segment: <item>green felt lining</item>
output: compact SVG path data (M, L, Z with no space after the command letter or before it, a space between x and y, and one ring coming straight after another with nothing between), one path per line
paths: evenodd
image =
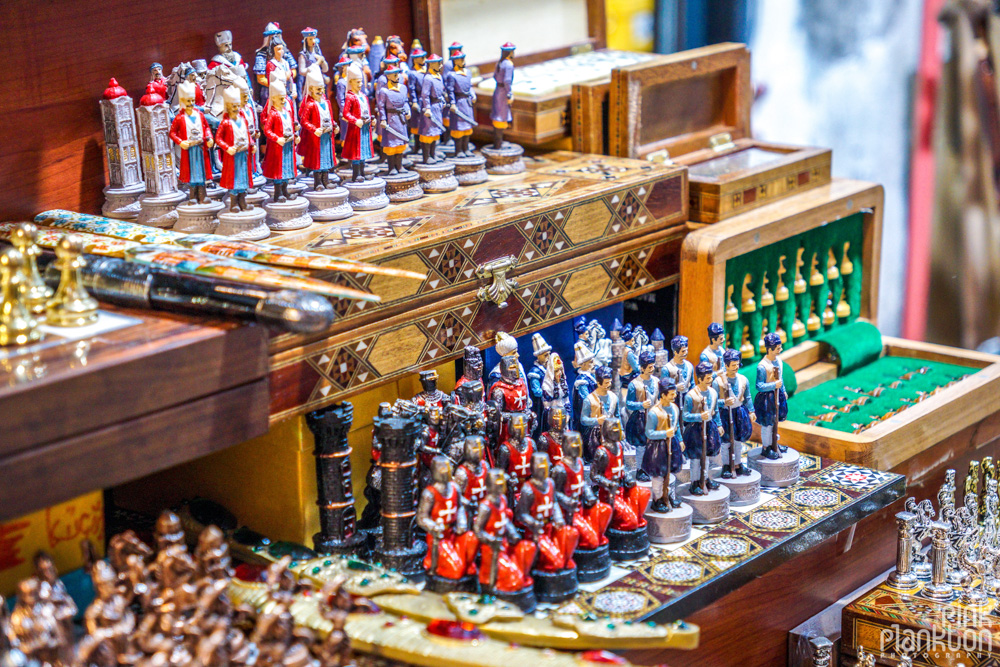
M842 376L872 363L881 356L883 344L881 332L873 324L863 321L857 321L834 328L816 337L817 341L828 344L839 363L838 375Z

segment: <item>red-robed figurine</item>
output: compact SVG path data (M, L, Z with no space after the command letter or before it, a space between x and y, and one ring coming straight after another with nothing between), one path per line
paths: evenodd
M352 162L352 181L359 182L364 181L364 163L374 155L371 127L373 119L368 97L362 90L365 80L364 72L356 62L346 67L348 86L341 115L346 123L346 134L342 151L342 158Z
M571 526L567 526L560 508L556 500L556 485L549 476L550 471L548 457L543 453L537 452L532 455L532 476L522 485L517 505L516 520L517 524L524 527L526 539L530 539L538 545L539 552L535 569L550 572L574 568L573 555L580 538L578 531Z
M531 432L534 419L527 383L521 373L520 366L517 356L510 354L502 358L499 365L501 376L489 389L489 399L495 403L501 412L501 422L498 442L503 443L507 438L508 421L515 415L522 415L528 426L528 432Z
M538 450L547 453L552 466L558 466L563 456L562 444L568 424L568 416L564 407L555 406L548 412L549 429L541 434Z
M475 534L481 545L479 576L482 591L516 604L526 611L532 611L536 605L531 570L537 555L537 546L530 541L521 539L511 521L512 515L506 499L506 478L502 471L492 468L487 475L487 491L485 499L480 504L476 515Z
M449 592L459 590L473 591L475 587L477 540L474 533L469 531L466 513L462 507L462 496L458 486L451 481L452 473L451 463L444 455L437 455L432 462L432 484L423 489L417 511L417 523L427 534L428 550L422 565L427 572L427 589L436 592Z
M527 422L522 414L515 413L511 415L508 427L508 437L498 447L496 459L497 466L507 474L508 480L508 489L512 495L511 501L520 490L522 485L530 475L532 457L535 451L534 442L527 434Z
M463 495L463 503L469 516L470 524L474 521L476 512L486 493L486 480L488 469L484 461L485 451L485 442L482 436L476 435L470 435L465 438L462 463L455 470L454 479Z
M222 154L222 166L220 186L230 191L230 209L234 212L247 209L246 194L252 183L252 166L249 158L252 138L249 122L242 110L242 94L238 86L230 86L224 92L225 113L216 133L216 142Z
M172 122L169 135L171 140L181 148L180 181L189 185L190 191L190 203L207 203L206 185L211 179L209 150L214 144L211 130L202 112L195 108L195 87L193 83L183 82L177 85L180 110Z
M339 126L334 120L332 105L326 93L324 77L318 64L314 63L306 70L305 83L308 92L300 106L299 119L302 128L299 152L303 157L303 167L313 172L315 190L322 191L329 186L329 171L337 166L333 138L334 134L339 132Z
M648 553L649 545L644 514L651 499L651 489L638 485L633 475L625 470L622 442L624 437L620 420L609 417L600 427L600 443L596 450L591 469L591 480L599 487L599 500L612 506L613 513L608 532L611 557L616 560L632 560Z
M577 530L580 537L578 549L591 550L608 543L606 531L610 523L613 509L610 505L597 499L585 478L585 472L582 457L583 452L582 439L578 432L570 431L565 433L562 447L563 459L552 468L551 476L556 485L558 501L565 516L571 517L572 524Z
M268 104L262 115L262 130L266 138L266 152L263 164L263 175L274 182L274 201L282 202L289 198L296 198L288 193L288 181L294 179L297 174L294 147L300 142L293 113L287 103L285 83L282 79L275 78L270 83Z

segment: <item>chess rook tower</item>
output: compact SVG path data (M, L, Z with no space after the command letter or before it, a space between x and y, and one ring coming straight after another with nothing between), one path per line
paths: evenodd
M420 425L414 418L376 417L374 425L382 448L379 463L381 474L381 496L382 500L381 517L382 534L376 545L374 558L417 582L425 577L422 562L427 543L416 538L414 532L417 496L416 491L416 463L415 440Z
M324 554L355 554L363 550L364 536L357 528L356 522L357 518L352 490L352 474L350 460L351 448L348 443L348 433L353 420L353 406L347 401L322 410L313 411L306 416L306 421L315 438L314 452L317 480L317 503L319 507L320 531L313 537L315 550Z
M138 201L144 190L144 186L140 167L135 115L132 98L128 96L126 90L118 84L117 79L111 78L100 102L104 131L106 160L108 168L108 185L104 188L105 202L101 212L107 217L123 220L133 221L138 218L140 209Z
M172 228L178 218L175 207L186 199L185 194L177 189L177 177L169 134L171 121L168 106L157 92L148 86L145 95L141 98L138 112L139 136L145 183L145 193L139 199L141 209L139 214L138 223L164 228Z

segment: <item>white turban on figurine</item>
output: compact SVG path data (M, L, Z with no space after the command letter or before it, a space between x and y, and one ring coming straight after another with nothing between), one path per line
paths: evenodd
M364 82L364 73L360 65L356 62L352 62L347 68L347 75L348 81L355 80Z
M308 67L306 73L306 82L307 90L317 86L325 89L325 79L318 63L314 63Z
M243 93L250 95L250 89L246 79L242 78L236 78L235 82L235 86Z
M284 78L280 78L281 74L278 70L274 70L269 86L269 96L279 96L283 97L287 96L287 91ZM276 72L279 76L273 76Z
M496 336L495 349L498 355L503 356L509 355L517 351L517 341L511 336L503 332L499 332Z
M192 100L196 99L196 91L194 82L183 81L177 85L177 92L179 100Z
M217 46L221 46L223 44L232 44L232 34L230 30L224 30L219 32L215 36L215 42Z
M239 105L242 103L240 89L236 86L229 86L224 91L223 96L225 104L232 104Z

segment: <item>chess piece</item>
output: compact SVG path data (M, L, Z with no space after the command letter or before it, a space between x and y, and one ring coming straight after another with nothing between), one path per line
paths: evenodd
M826 303L822 316L822 324L825 326L829 326L835 323L836 317L833 308L833 292L829 291L827 296Z
M500 58L494 70L495 87L492 96L490 119L493 126L493 145L482 147L481 151L487 161L487 173L499 175L522 173L526 168L522 159L523 148L515 144L504 141L504 133L512 121L511 104L513 100L512 88L514 76L513 56L516 48L514 44L508 42L501 46Z
M502 470L491 469L487 476L486 498L480 503L477 513L474 531L480 545L479 581L482 592L517 605L526 612L534 611L537 603L530 572L537 555L537 546L529 540L522 540L511 520L512 514L507 501L506 477Z
M810 332L815 332L819 330L821 326L821 321L816 312L816 301L815 299L810 302L810 311L806 323L806 329Z
M686 394L681 414L682 420L685 425L683 432L684 452L691 465L691 479L689 494L693 496L702 496L719 489L719 484L710 478L708 458L719 455L721 447L720 437L723 431L718 412L718 394L712 386L714 375L711 365L707 362L700 362L695 369L695 386Z
M84 326L95 323L98 318L98 305L96 300L91 297L83 286L82 272L86 261L82 256L83 241L78 237L73 235L66 235L60 239L56 248L57 259L56 264L61 273L60 283L54 295L47 303L47 323L53 326L68 327ZM2 317L6 310L0 310L0 325L3 325ZM5 300L3 308L7 309ZM1 335L0 344L3 344Z
M782 343L783 344L787 343L787 334L782 325L782 317L779 312L776 319L777 319L775 331L779 336Z
M473 85L471 71L465 66L466 56L460 49L451 51L450 58L453 65L445 74L445 88L451 100L449 132L455 143L455 152L451 160L455 165L455 177L460 185L472 185L485 182L488 177L486 170L486 158L482 155L474 153L470 144L472 132L476 128L475 111L476 93Z
M553 351L548 357L541 385L542 393L541 411L538 431L545 425L550 425L550 414L556 410L562 411L565 416L564 421L567 426L572 416L572 396L569 389L564 365L560 356ZM552 460L553 464L558 461Z
M537 443L538 451L546 453L553 467L557 466L563 457L562 444L569 427L569 415L563 406L554 406L547 414L548 419L547 423L548 429L541 433Z
M374 156L371 128L372 115L367 96L364 90L366 83L365 74L358 63L352 63L346 66L347 89L341 111L342 116L347 124L342 157L351 162L352 169L351 182L364 182L364 163Z
M51 555L43 551L38 551L33 559L36 578L39 583L39 598L40 602L50 607L57 623L59 624L64 637L71 639L74 635L74 626L73 621L78 611L77 605L69 594L67 588L59 576Z
M508 354L500 360L501 377L490 386L489 397L499 411L501 420L497 441L503 443L508 438L508 426L516 414L522 417L526 427L526 434L532 432L535 416L530 408L530 399L527 384L520 369L520 365L517 358L514 354Z
M24 260L20 286L20 297L23 304L36 319L44 319L46 302L53 296L53 290L46 285L39 272L37 264L37 257L41 255L41 250L37 244L37 228L33 223L25 222L17 225L11 233L11 241L15 248L21 253Z
M420 174L420 186L425 193L440 193L454 190L459 186L455 175L455 164L446 162L437 156L438 142L445 131L444 122L444 111L448 96L444 84L441 68L442 58L434 53L426 61L426 69L421 82L419 143L421 151L421 161L413 165L413 169Z
M827 279L831 281L840 277L840 273L837 264L836 256L835 256L833 248L830 247L827 265Z
M422 490L416 516L416 523L427 533L427 553L423 561L423 567L426 573L426 588L432 592L443 593L462 590L474 593L476 571L475 558L478 546L474 533L468 529L466 512L462 508L461 491L452 479L452 465L448 458L438 454L431 463L432 483Z
M451 402L449 395L438 388L439 373L435 370L428 371L419 371L419 379L422 390L412 397L412 401L419 406L428 407L432 405L442 408L447 404Z
M657 401L659 378L653 376L655 357L652 351L644 350L639 355L639 363L640 373L628 384L625 403L628 416L626 421L625 432L626 442L633 451L636 463L642 463L646 446L646 413ZM638 465L635 473L637 481L650 482L649 475Z
M224 534L219 527L212 525L203 529L199 535L198 542L195 552L195 558L198 568L197 576L204 583L212 581L221 581L226 582L232 575L229 547Z
M364 537L357 529L357 518L351 482L351 448L348 442L348 436L353 420L353 407L351 403L345 402L306 414L306 423L314 437L315 443L313 454L315 458L320 529L313 537L314 549L321 554L361 554Z
M736 322L739 318L739 312L732 300L732 297L735 287L734 285L729 285L727 289L727 296L726 307L724 317L724 322Z
M539 333L534 333L531 339L533 350L534 362L532 366L527 372L527 380L533 412L540 417L532 435L537 438L543 424L547 424L543 410L543 396L542 383L546 373L546 367L552 352L552 348Z
M588 460L593 460L594 453L600 444L602 437L602 427L609 420L619 421L621 416L619 396L611 390L612 377L610 368L603 366L595 370L596 387L582 403L580 422L584 430L580 431L585 443L585 452Z
M409 146L408 126L411 113L407 90L400 81L402 70L400 64L392 64L386 68L383 74L386 82L378 88L376 102L376 108L380 123L382 152L387 162L387 171L384 177L387 195L392 202L410 201L422 197L424 193L419 184L419 174L406 169L403 163L404 155Z
M775 301L775 297L768 287L768 277L766 272L764 272L762 280L762 292L760 300L760 305L763 307L768 307L774 305Z
M595 363L595 356L592 350L585 346L580 346L575 349L574 365L577 370L577 376L574 382L573 391L572 410L571 414L573 431L584 432L584 427L581 421L584 404L590 395L597 387L597 381L594 373Z
M730 349L723 354L724 372L716 378L714 385L721 401L719 408L721 422L723 427L722 442L724 466L721 476L725 480L741 477L755 477L754 472L747 468L743 462L743 451L745 443L750 437L757 419L750 395L748 379L738 373L741 363L741 356L736 350ZM749 502L734 491L734 486L728 486L733 494L729 503L734 506L756 502L756 496ZM757 493L752 495L759 495L759 483Z
M423 117L420 111L420 100L423 78L426 72L425 66L427 54L421 46L417 45L411 48L410 59L410 69L406 79L408 99L411 111L409 123L409 133L413 140L414 150L419 146L419 131L420 123Z
M339 130L339 125L334 123L332 105L326 93L326 83L325 78L318 64L314 63L305 73L304 79L308 93L301 104L298 118L301 128L301 143L300 152L303 158L303 167L313 173L313 191L322 192L330 187L329 174L335 167L337 161L333 137Z
M799 477L799 457L798 453L780 444L777 429L778 423L785 420L787 413L787 394L783 382L783 363L778 356L783 350L779 336L772 332L765 337L766 354L758 363L756 376L754 405L757 421L761 427L761 447L752 451L750 458L751 466L762 474L762 486L775 487L784 487L795 483Z
M519 492L521 485L529 478L531 467L531 458L535 451L535 443L527 434L527 421L524 415L520 413L511 413L508 419L506 437L501 440L496 453L496 466L507 474L507 490L513 495Z
M654 374L657 378L661 378L663 374L663 370L670 358L670 354L665 348L665 336L659 328L655 328L651 337L651 343L654 353Z
M147 87L146 94L140 98L137 114L145 191L139 198L140 210L137 223L162 228L172 228L179 218L175 207L186 199L186 195L178 189L174 155L171 149L173 143L170 138L172 114L163 97L151 82Z
M812 667L831 667L833 644L826 636L816 636L809 639L811 653Z
M21 581L17 588L17 601L10 615L7 631L7 635L11 643L29 660L52 667L59 667L70 664L72 637L66 636L52 606L46 603L41 597L42 583L33 577Z
M856 667L875 667L876 664L874 655L865 651L863 647L859 645L857 655Z
M782 277L787 271L784 266L785 259L787 258L783 255L779 257L779 266L777 271L778 281L778 286L775 295L775 300L778 302L784 302L788 300L789 296L789 291L787 287L784 283Z
M932 575L931 582L925 585L920 595L939 602L947 602L953 599L955 594L952 587L947 581L947 553L950 542L948 535L950 526L945 523L936 521L931 523L931 535L932 539L931 548Z
M608 416L601 422L599 442L593 457L591 480L598 488L598 498L613 508L612 518L606 534L609 541L609 550L611 558L618 561L634 560L646 555L649 550L646 520L644 516L650 500L651 490L637 484L633 475L625 470L622 443L624 437L620 421L616 417Z
M532 573L537 601L555 603L564 601L575 595L578 589L577 570L573 555L580 538L579 533L572 525L568 525L556 499L556 483L549 477L550 467L548 456L538 451L531 458L532 470L530 478L522 484L515 509L515 521L524 531L524 538L535 543L539 549Z
M853 262L850 260L849 255L850 242L845 242L843 246L843 252L842 256L843 258L840 267L840 272L841 276L846 276L852 274L854 269Z
M742 300L741 311L744 313L756 312L756 303L754 299L753 294L749 286L752 281L752 276L748 273L744 278L742 289Z
M308 96L309 90L308 73L311 67L315 67L320 74L324 90L330 82L328 75L329 65L322 52L317 30L311 27L307 27L301 31L302 39L301 48L297 61L297 76L296 83L298 90L303 93L303 98Z
M586 472L584 468L582 439L577 431L565 431L559 448L564 454L559 462L552 465L551 476L555 486L557 500L564 517L577 531L580 539L573 557L577 567L577 578L579 582L599 581L610 573L610 557L606 532L611 520L613 509L608 503L602 502L595 496L590 485L586 483Z
M683 457L680 436L680 413L676 403L676 386L672 379L662 378L659 382L659 395L657 403L647 412L645 425L647 445L642 462L642 469L651 476L652 504L644 515L648 525L648 535L651 542L661 544L683 541L690 536L693 512L690 506L682 503L676 498L675 487L677 482L676 474L680 471Z
M422 562L426 545L413 534L415 503L415 441L421 424L414 418L388 417L378 416L374 422L380 446L379 463L380 473L381 521L382 535L378 538L374 552L377 559L387 567L394 568L405 576L419 580L424 574Z
M108 168L108 184L103 191L105 199L101 214L106 217L131 221L136 220L140 210L138 200L145 190L138 143L138 128L132 99L115 79L111 78L100 101L105 143L105 157Z
M170 138L181 149L180 181L189 187L189 204L207 204L206 186L211 180L210 167L211 163L210 150L215 144L207 121L201 111L195 107L196 89L195 84L188 82L178 83L177 90L180 110L171 125Z
M795 263L795 276L793 284L793 292L796 294L804 294L806 291L808 286L803 276L802 271L804 264L803 256L805 251L805 247L799 247L797 251Z
M917 518L915 514L904 511L896 514L897 526L897 544L896 567L892 573L888 576L887 583L895 589L906 591L910 591L919 587L919 581L916 574L911 570L912 560L912 545L914 533L914 528Z
M485 459L487 451L485 439L480 435L467 435L464 442L462 461L455 470L454 479L462 495L462 504L470 523L467 525L472 526L480 503L485 497L486 490L485 485L488 468Z
M86 665L97 664L103 667L112 667L126 662L125 657L128 652L130 635L135 628L135 617L117 588L117 576L112 567L105 561L96 561L92 568L91 575L96 595L94 600L85 612L85 626L88 634L80 641L77 653L77 664Z
M463 367L463 374L458 380L455 385L455 390L469 382L477 381L482 383L483 379L483 360L482 355L478 348L472 346L468 346L464 348Z
M846 287L842 286L839 301L836 308L836 317L842 319L849 317L851 314L851 308L846 298Z
M286 88L287 77L292 77L289 70L283 76L275 71L270 78L268 102L262 115L262 131L266 139L266 149L262 172L273 188L272 200L263 204L267 214L266 225L273 231L286 231L305 228L313 223L308 211L310 203L306 198L298 199L296 192L290 191L290 184L294 182L298 173L296 165L297 155L296 147L300 144L299 125L295 117L295 110ZM268 68L274 63L268 62Z
M496 333L495 340L494 350L501 359L489 373L486 385L490 387L495 383L501 379L503 361L503 357L510 355L518 359L517 370L519 376L527 381L527 377L524 371L523 365L519 361L518 345L516 339L503 331Z
M792 330L792 338L795 339L800 338L806 335L806 327L800 318L799 307L796 302L794 309L794 318Z
M743 327L742 341L740 348L741 357L744 359L751 359L754 355L754 347L750 340L750 336L749 325Z
M669 378L674 381L677 392L677 400L678 412L682 408L683 397L693 384L694 376L694 365L687 360L688 352L688 338L678 334L671 339L670 346L672 357L664 367L661 378Z
M763 318L761 328L761 336L759 340L758 339L757 350L758 355L763 356L765 352L764 338L768 332L768 327L769 323L767 318Z
M824 284L824 277L819 268L820 257L819 253L814 253L811 260L809 286L820 286Z
M249 157L251 140L249 124L243 111L242 94L237 86L229 86L223 93L225 113L216 133L216 143L222 153L222 168L220 185L230 192L230 213L248 210L246 195L252 184L253 176Z
M707 333L709 340L709 344L702 352L699 358L699 362L708 362L712 367L713 373L718 374L723 371L722 356L725 350L725 346L726 338L723 326L719 323L713 322L707 327Z

